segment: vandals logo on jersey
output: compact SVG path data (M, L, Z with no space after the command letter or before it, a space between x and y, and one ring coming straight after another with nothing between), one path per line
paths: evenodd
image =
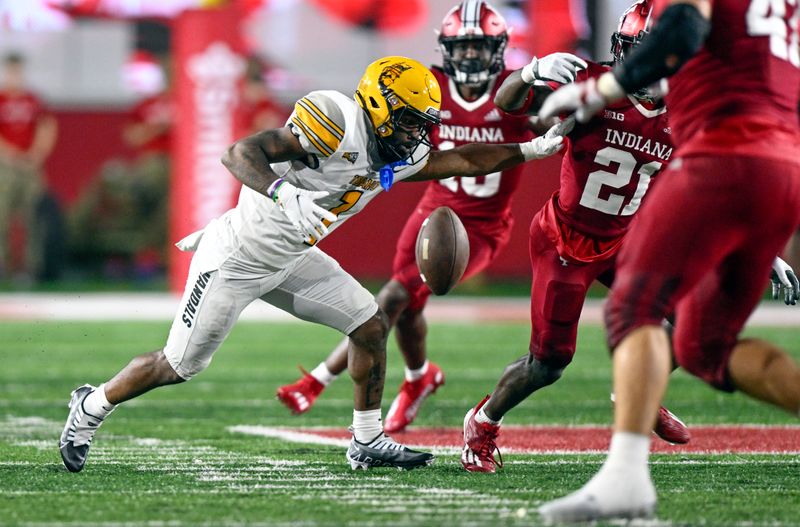
M341 156L352 164L354 164L358 158L359 154L358 152L344 152Z

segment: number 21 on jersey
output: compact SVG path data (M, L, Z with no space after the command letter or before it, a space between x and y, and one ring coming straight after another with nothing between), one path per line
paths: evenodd
M615 172L600 170L590 172L579 205L611 215L618 215L627 216L632 215L637 211L655 173L662 167L662 162L652 161L641 166L636 170L637 161L631 153L611 147L605 147L597 152L594 162L599 165L609 166L613 163L618 164ZM600 196L603 186L619 189L629 184L635 171L639 178L636 189L629 203L623 207L626 195L611 193L605 198Z

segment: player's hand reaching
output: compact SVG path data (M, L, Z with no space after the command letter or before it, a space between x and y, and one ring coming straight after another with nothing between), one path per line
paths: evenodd
M526 143L520 143L520 148L526 161L541 159L554 154L562 149L564 145L563 140L564 136L570 132L574 126L574 118L569 118L554 125L544 134Z
M522 68L521 73L522 80L528 84L533 84L537 82L557 82L563 84L569 83L574 81L577 75L578 70L587 68L587 63L581 58L569 53L557 52L545 56L541 58L533 57L530 63Z
M538 114L542 118L557 116L563 113L574 113L578 121L582 123L588 122L591 118L608 104L624 96L623 90L611 72L607 72L597 78L592 78L584 82L568 84L559 88L546 98Z
M784 261L780 258L776 257L772 265L772 269L770 278L772 283L772 299L778 299L783 291L785 305L795 305L800 298L800 281L791 267Z
M268 194L279 206L281 210L294 226L305 242L321 239L330 232L323 219L331 223L337 220L337 216L313 202L330 194L326 191L312 191L301 189L282 179L278 179L269 189Z

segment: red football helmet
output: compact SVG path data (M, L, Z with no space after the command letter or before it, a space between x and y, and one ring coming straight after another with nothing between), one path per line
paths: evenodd
M650 30L652 25L653 5L653 0L639 0L627 9L620 18L618 28L616 32L612 34L611 39L612 45L610 51L614 58L614 62L622 62L629 51L639 43Z
M444 17L438 39L443 56L443 68L446 74L459 84L479 85L487 82L504 69L504 53L508 40L508 27L502 15L491 5L481 0L466 0L461 4L454 7ZM456 49L457 45L462 45L472 41L482 51L471 57L464 57L462 51Z

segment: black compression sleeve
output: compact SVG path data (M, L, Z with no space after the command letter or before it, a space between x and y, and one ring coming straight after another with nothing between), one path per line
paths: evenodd
M626 92L631 93L648 86L674 73L701 48L711 30L710 21L704 18L694 5L679 3L672 5L665 9L654 28L631 53L625 60L617 65L614 70L615 77Z

